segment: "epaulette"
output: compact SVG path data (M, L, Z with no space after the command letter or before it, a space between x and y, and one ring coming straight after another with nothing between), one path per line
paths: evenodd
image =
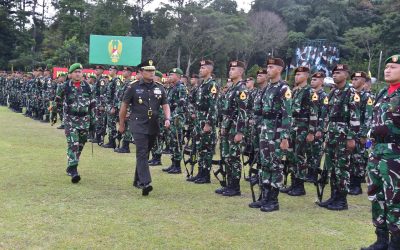
M162 86L164 85L160 82L156 81L153 82L158 85Z
M132 86L140 82L138 81L140 80L137 80L129 82L129 85Z

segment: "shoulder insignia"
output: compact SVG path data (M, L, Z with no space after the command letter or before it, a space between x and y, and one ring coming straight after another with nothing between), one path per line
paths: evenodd
M243 91L240 93L240 100L245 100L247 97L246 93Z
M360 102L360 97L358 93L355 93L354 98L355 103L356 102Z
M325 97L323 103L325 104L323 105L328 105L329 104L329 100L328 97Z
M373 102L370 96L368 99L368 100L367 104L371 106L372 104L373 106Z
M291 99L292 97L292 93L290 89L288 88L285 93L285 98L287 99Z
M211 92L212 94L216 94L217 93L217 89L213 83L213 87L211 88Z
M318 96L315 92L312 97L312 101L317 101L318 100Z
M102 79L100 82L101 86L104 86L105 84L105 83Z

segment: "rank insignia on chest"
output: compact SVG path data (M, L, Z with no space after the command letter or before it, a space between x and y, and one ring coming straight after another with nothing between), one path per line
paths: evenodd
M292 93L290 89L287 89L285 93L285 98L287 99L291 99L292 95Z
M140 98L139 97L138 103L141 104L143 103L143 100Z
M161 94L161 90L159 88L155 88L157 89L154 89L154 94L156 95L160 95Z
M120 86L120 82L118 80L117 85L118 86Z
M371 98L369 97L367 104L367 105L371 105L369 106L373 105L373 102Z
M325 104L323 105L328 105L329 102L328 97L325 97L323 103Z
M247 96L245 92L241 92L240 95L240 100L244 100L248 97Z
M212 94L216 94L217 92L217 90L214 84L212 88L211 87L211 92Z
M318 100L318 96L315 92L312 97L312 101L317 101Z
M360 102L360 96L356 93L355 92L354 101L356 102Z
M104 86L105 82L104 84L104 81L101 81L100 85L101 83L101 86Z

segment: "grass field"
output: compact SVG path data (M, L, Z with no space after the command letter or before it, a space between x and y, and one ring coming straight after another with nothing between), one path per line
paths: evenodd
M152 173L154 190L149 197L141 197L141 191L132 187L132 178L135 164L134 146L131 154L121 155L95 145L93 159L90 144L87 144L82 155L79 169L83 180L77 185L71 184L70 179L65 173L66 163L66 141L62 131L12 112L4 107L0 108L0 249L211 249L358 249L373 242L375 238L370 220L370 207L366 195L349 198L349 211L335 212L322 209L315 205L315 187L307 183L307 196L296 198L280 194L280 211L272 213L263 213L258 210L247 208L251 198L249 186L246 182L242 182L242 197L226 198L214 194L214 190L220 186L214 178L211 185L197 185L186 182L184 174L172 176L162 173L161 167L152 167ZM170 163L168 157L163 156L164 166Z

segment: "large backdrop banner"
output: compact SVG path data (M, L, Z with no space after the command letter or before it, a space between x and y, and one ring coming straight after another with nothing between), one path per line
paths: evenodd
M89 58L89 63L92 64L118 65L129 66L135 66L141 63L142 48L142 37L120 36L90 35Z

